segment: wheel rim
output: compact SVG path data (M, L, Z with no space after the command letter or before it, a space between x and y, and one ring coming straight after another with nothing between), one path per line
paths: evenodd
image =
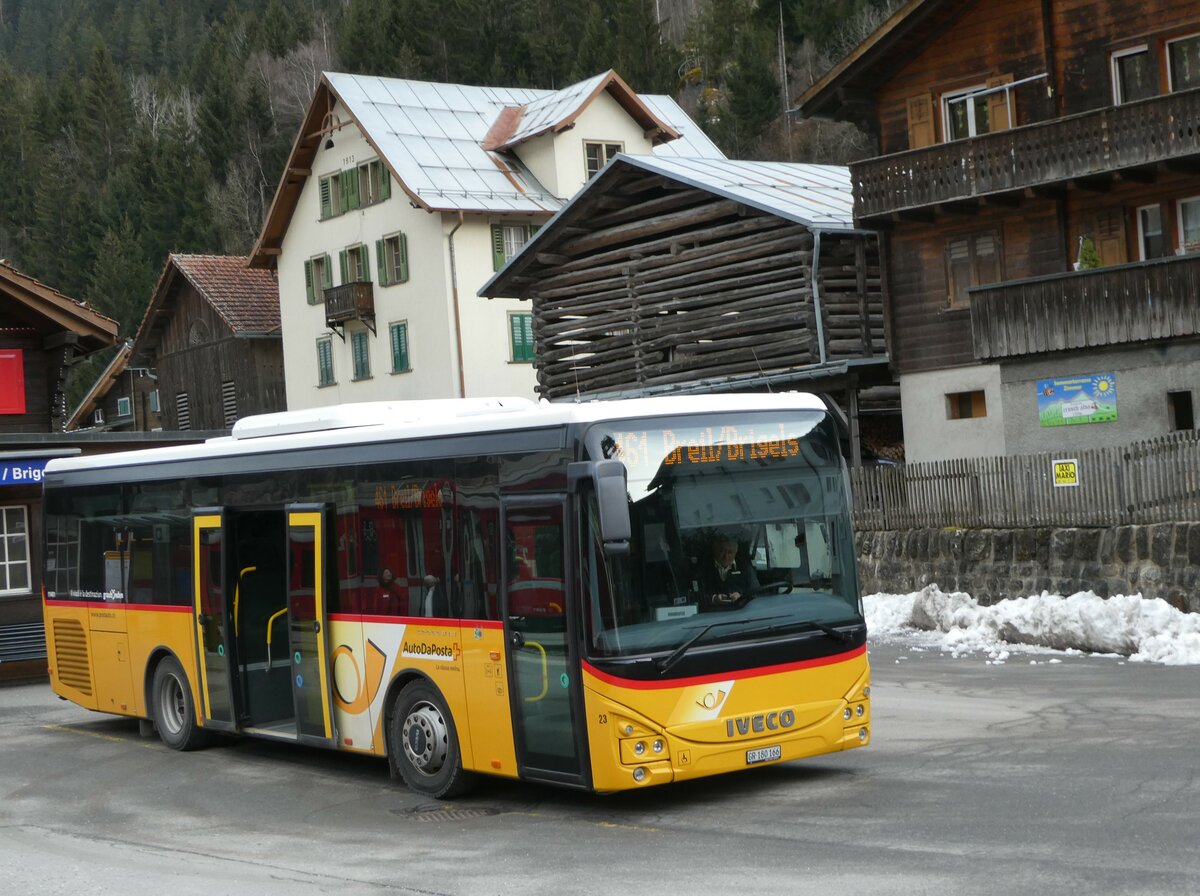
M171 734L176 734L182 730L186 711L186 704L183 689L179 681L175 676L166 675L160 686L159 699L159 717L158 722Z
M448 751L448 728L440 711L431 703L422 701L412 707L404 721L401 732L406 758L415 769L427 775L434 775L444 766Z

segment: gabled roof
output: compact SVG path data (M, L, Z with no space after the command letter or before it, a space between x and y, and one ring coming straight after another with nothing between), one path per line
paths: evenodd
M589 103L606 90L664 147L681 138L708 155L720 153L671 97L637 95L612 71L557 91L448 84L325 72L299 133L250 262L265 267L278 251L321 143L340 128L356 124L415 206L432 211L546 216L558 210L563 202L543 187L510 149L540 134L568 127ZM333 110L340 101L350 121L334 121Z
M559 222L587 226L588 212L599 196L616 189L631 169L659 175L670 180L729 199L800 224L812 230L831 231L854 231L852 190L848 168L841 166L720 159L692 159L623 154L618 155L527 242L502 270L494 275L479 291L480 296L507 296L517 294L510 288L514 280L530 276L539 252L559 236Z
M5 303L5 312L26 320L35 330L48 334L64 331L74 334L78 339L79 347L85 354L116 344L119 323L29 276L22 273L7 263L0 262L0 300Z
M525 104L512 132L497 142L485 145L487 149L501 150L510 149L528 140L546 133L557 133L570 127L587 106L604 91L608 92L651 138L652 143L657 144L678 138L679 133L657 117L652 109L613 71L609 70L584 81L545 95Z
M132 345L128 340L121 344L116 354L97 379L71 416L64 429L69 431L78 429L97 404L108 392L126 368L132 355Z
M861 95L870 93L894 71L917 55L926 45L936 40L945 30L975 0L908 0L869 36L801 95L796 105L804 116L838 117L842 106L862 108Z
M180 276L187 281L213 308L236 336L261 336L280 335L281 329L278 287L275 271L250 268L245 256L224 256L171 254L168 258L134 340L134 357L144 358L157 343L173 309L169 299Z

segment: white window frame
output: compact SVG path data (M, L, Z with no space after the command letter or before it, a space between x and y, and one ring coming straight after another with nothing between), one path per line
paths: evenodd
M582 144L583 150L585 173L585 179L589 180L601 171L612 159L617 154L624 151L624 141L585 139ZM594 172L589 169L588 146L599 146L601 157L599 166ZM608 147L616 147L616 152L609 154Z
M1200 38L1200 32L1193 33L1174 38L1165 42L1164 48L1168 87L1167 85L1168 92L1174 92L1176 88L1173 82L1172 68L1171 63L1171 51L1172 45L1185 41Z
M22 535L24 542L24 558L13 558L12 546L15 542L5 544L5 550L0 553L0 595L28 594L32 592L32 572L30 554L31 538L28 509L25 505L0 506L0 538L7 542L10 535ZM9 587L12 579L11 570L18 566L24 566L26 586L22 588ZM19 511L24 527L18 532L9 533L8 528L10 513Z
M153 389L148 395L149 408L153 413L157 414L161 413L161 401L160 394L158 389Z
M950 122L950 103L955 100L964 98L970 95L987 89L987 84L978 84L970 87L943 93L941 97L943 123L943 132L946 142L979 136L975 119L975 102L967 102L968 133L966 137L952 137Z
M530 227L526 224L515 224L503 223L501 227L504 244L504 252L506 261L515 256L530 239ZM509 236L515 237L520 236L519 244Z
M377 158L361 163L357 166L359 183L359 196L360 208L383 201L383 178L390 175L381 158Z
M102 408L95 408L93 414L93 425L103 425L105 422L104 412Z
M1189 253L1188 247L1187 249L1183 214L1184 206L1193 203L1200 207L1200 195L1195 195L1176 200L1176 214L1177 232L1179 239L1179 244L1175 248L1175 253L1180 255ZM1195 249L1189 251L1200 252L1200 242L1197 242Z
M1149 44L1144 43L1139 45L1112 52L1110 56L1110 76L1113 100L1114 105L1119 105L1126 101L1121 97L1121 85L1117 63L1118 59L1144 52L1148 54L1150 49Z
M310 257L309 261L312 275L313 298L312 305L319 305L324 303L324 292L327 287L326 283L333 284L332 267L332 258L326 253Z
M130 397L126 396L121 396L117 398L117 417L126 417L132 415L132 401Z
M1146 236L1143 225L1143 217L1142 212L1148 209L1155 208L1159 210L1161 233L1165 240L1167 236L1165 230L1166 216L1162 214L1162 203L1152 203L1147 205L1137 207L1135 211L1135 215L1137 223L1138 241L1138 256L1140 261L1148 260L1146 255L1145 238Z

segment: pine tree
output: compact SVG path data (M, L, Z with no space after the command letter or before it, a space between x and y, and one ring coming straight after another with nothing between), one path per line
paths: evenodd
M128 91L105 45L101 44L94 52L82 86L83 101L80 118L80 139L83 150L91 161L94 174L98 182L103 182L119 163L127 149L133 117Z
M143 251L132 223L128 216L123 216L117 229L107 228L98 241L96 255L88 279L88 299L98 311L120 322L120 336L131 338L137 330L153 287L153 279L148 274L149 267L144 258Z

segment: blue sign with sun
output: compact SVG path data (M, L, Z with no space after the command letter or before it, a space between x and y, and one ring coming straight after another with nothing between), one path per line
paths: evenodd
M1039 421L1041 426L1056 426L1117 421L1117 392L1115 375L1111 373L1096 374L1037 381Z

